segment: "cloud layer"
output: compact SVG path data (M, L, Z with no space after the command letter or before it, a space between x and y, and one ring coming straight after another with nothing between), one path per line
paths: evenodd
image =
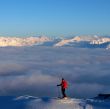
M26 95L26 94L38 96L58 96L58 90L56 86L60 81L61 77L63 77L68 80L69 84L69 87L67 91L67 94L72 97L89 97L94 96L99 93L109 93L110 91L110 72L109 74L110 68L110 51L107 51L103 49L84 49L68 47L57 48L51 47L42 47L34 46L32 47L12 47L0 48L0 95Z

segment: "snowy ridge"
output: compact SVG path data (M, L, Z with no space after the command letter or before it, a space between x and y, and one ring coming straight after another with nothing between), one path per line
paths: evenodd
M0 96L0 105L2 109L110 109L110 101L99 100L93 99L85 99L87 100L82 99L70 98L65 100L53 97L38 97L26 95L18 97L6 96Z
M55 98L45 97L37 98L33 97L36 98L30 101L31 97L30 99L30 95L28 98L29 105L28 103L28 108L33 109L33 108L36 109L62 109L60 108L67 109L85 109L86 106L86 109L92 109L92 106L88 104L86 104L84 100L71 98L72 99L68 98L70 99L66 99L62 100L64 99ZM23 100L27 100L27 96L25 96L23 97L22 95L23 99ZM19 101L22 100L22 99L19 99Z
M62 40L56 44L54 45L57 46L62 46L69 43L74 42L79 42L83 41L88 42L91 44L102 44L108 42L110 42L110 38L97 36L96 35L94 36L77 36L73 38L69 39L66 39Z
M70 38L59 39L55 39L49 38L45 36L39 37L29 37L25 38L15 37L0 37L0 45L1 47L12 46L34 46L32 45L40 46L44 46L59 47L68 46L72 47L87 48L101 48L110 49L110 37L104 37L93 35L95 36L77 36Z
M88 36L78 36L74 37L70 39L64 39L59 42L53 46L62 46L72 42L76 42L85 41L90 41L96 39L96 36L92 37Z
M41 37L29 37L25 38L15 37L0 37L0 46L4 47L7 46L30 46L36 44L40 44L51 40L47 37L43 36Z
M15 98L14 100L18 100L29 99L37 99L38 97L27 95L23 95L25 96L20 96Z
M89 43L92 44L102 44L108 42L110 42L110 38L100 38L96 40L93 40Z
M98 36L94 35L96 36L78 36L68 39L64 39L60 41L53 46L57 47L66 46L78 47L85 48L83 47L90 48L104 48L109 49L110 48L108 44L110 44L110 38L108 37L102 37Z
M109 109L110 105L110 101L106 101L99 99L84 99L86 100L82 99L70 98L66 99L62 100L64 99L55 98L47 97L42 97L40 98L32 96L21 96L24 98L20 99L19 100L19 101L23 99L26 100L27 100L28 97L28 101L30 101L28 105L30 109L32 108L33 109L33 108L36 109L63 109L61 108L66 109L99 109L104 106L104 108L105 109L105 108L108 109ZM96 106L97 108L94 107ZM108 108L106 108L107 106Z

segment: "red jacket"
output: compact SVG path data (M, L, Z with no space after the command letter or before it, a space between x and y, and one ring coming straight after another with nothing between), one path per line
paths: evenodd
M66 80L62 80L61 84L62 88L67 88L68 86L68 84Z

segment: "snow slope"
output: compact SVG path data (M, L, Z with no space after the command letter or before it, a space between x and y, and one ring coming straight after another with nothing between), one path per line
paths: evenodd
M110 105L107 104L110 104L110 102L94 101L96 100L88 99L89 100L77 99L71 98L72 102L70 103L61 102L58 98L54 98L44 97L39 98L32 96L25 95L25 96L16 97L8 96L0 96L0 108L3 109L110 109ZM67 101L69 101L68 99Z

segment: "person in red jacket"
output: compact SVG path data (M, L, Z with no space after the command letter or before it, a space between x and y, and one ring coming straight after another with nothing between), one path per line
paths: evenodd
M61 90L63 97L63 98L67 97L67 96L65 92L65 91L68 86L68 84L66 80L65 81L63 77L61 82L62 83L56 86L61 86Z

